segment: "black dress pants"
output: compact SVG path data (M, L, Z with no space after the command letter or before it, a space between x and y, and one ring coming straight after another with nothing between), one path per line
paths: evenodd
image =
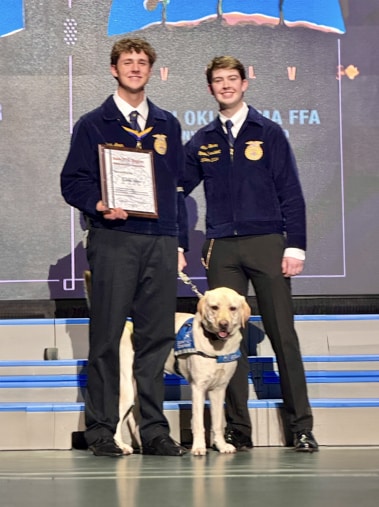
M306 429L311 430L313 426L313 419L308 397L303 364L297 335L294 326L293 310L290 285L290 279L282 276L281 265L284 248L284 238L278 234L215 239L209 256L209 239L205 243L203 249L203 257L208 259L207 277L210 289L225 285L247 297L249 280L253 284L264 329L270 340L277 359L283 400L290 428L294 432ZM248 395L248 378L249 366L247 356L246 337L245 342L241 348L242 356L239 361L236 372L228 387L226 401L226 417L227 425L236 428L249 436L251 435L251 424L247 407Z
M177 238L173 237L136 234L105 229L92 228L89 233L87 254L92 276L92 290L90 320L90 341L88 371L88 383L85 403L86 439L89 446L100 438L113 437L119 418L118 410L119 394L119 343L127 317L132 317L134 329L134 345L135 349L134 370L137 386L141 415L140 430L142 442L146 443L162 433L169 434L169 425L163 413L164 389L163 371L165 361L174 342L174 316L176 308L177 273Z

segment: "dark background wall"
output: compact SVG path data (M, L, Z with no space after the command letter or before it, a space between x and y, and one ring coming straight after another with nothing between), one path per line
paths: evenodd
M183 142L217 114L214 99L208 94L204 72L205 66L215 55L232 54L242 60L250 74L246 101L277 122L286 130L296 155L307 204L309 237L306 267L303 275L293 281L294 296L305 298L342 296L348 298L374 297L379 291L378 250L379 182L378 171L379 149L379 62L375 51L379 38L379 6L377 0L298 2L294 0L223 2L224 19L216 16L217 2L172 0L167 6L167 24L161 23L162 2L152 11L145 11L142 0L93 1L89 0L19 0L13 3L6 0L0 6L0 151L1 195L0 298L3 302L18 301L22 302L60 300L70 301L83 298L82 270L87 266L81 241L84 225L78 212L68 207L60 196L59 175L67 153L73 124L82 114L97 106L114 91L116 83L109 73L109 54L113 42L127 33L145 37L156 47L159 56L147 91L152 100L176 114L183 127ZM205 274L200 262L200 252L204 234L204 201L200 186L188 200L191 228L188 274L201 291L206 289ZM191 288L178 281L178 298L194 297ZM154 21L145 29L143 15ZM240 6L240 14L233 17L236 5Z

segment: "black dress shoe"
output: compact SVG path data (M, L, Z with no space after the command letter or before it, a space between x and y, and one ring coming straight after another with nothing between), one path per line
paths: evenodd
M239 451L245 451L253 448L253 444L251 438L247 435L243 433L239 430L234 428L227 428L225 432L225 439L227 443L231 444Z
M172 456L181 456L186 453L186 449L181 446L172 440L170 436L165 434L163 434L156 437L145 445L143 443L143 454L146 455Z
M93 444L89 446L89 448L95 456L104 456L115 457L122 456L123 452L121 448L114 442L113 438L109 437L110 438L102 438L98 440Z
M318 444L313 435L311 431L307 430L303 430L295 433L294 436L294 445L295 451L310 452L314 452L318 451Z

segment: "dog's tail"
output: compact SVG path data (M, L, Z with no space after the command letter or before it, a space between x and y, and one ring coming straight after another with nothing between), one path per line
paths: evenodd
M91 306L92 285L91 283L91 273L89 270L85 270L84 273L84 290L87 303L89 309Z

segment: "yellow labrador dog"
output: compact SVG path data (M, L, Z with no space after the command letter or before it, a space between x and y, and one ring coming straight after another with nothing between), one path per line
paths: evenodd
M242 338L241 330L250 317L250 308L245 298L230 288L222 287L207 291L199 300L196 314L175 313L175 329L177 336L177 342L166 361L165 368L166 373L175 374L180 373L190 384L192 395L192 419L191 423L193 438L191 454L198 456L206 455L206 446L204 420L204 406L207 394L210 402L213 445L220 453L235 453L236 448L224 440L224 404L226 388L236 369L240 343ZM132 444L141 446L138 431L138 407L135 407L136 399L136 388L133 376L133 364L132 325L127 321L120 343L120 386L119 421L114 438L116 442L126 455L133 453L133 446L125 442L125 422L130 434ZM90 274L85 273L85 279L88 291Z

